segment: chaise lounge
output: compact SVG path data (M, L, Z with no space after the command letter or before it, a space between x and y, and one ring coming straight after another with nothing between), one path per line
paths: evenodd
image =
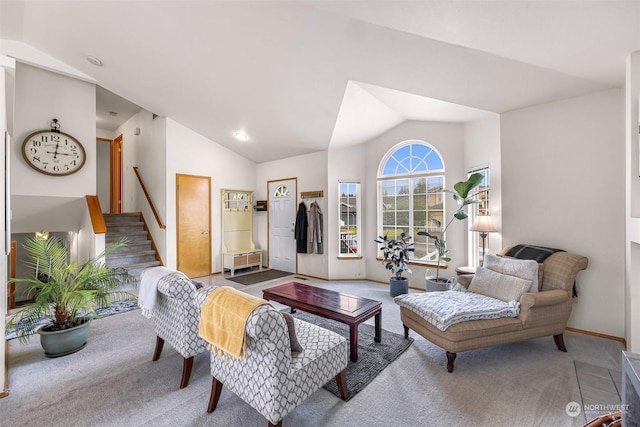
M452 372L457 353L465 351L522 341L545 336L552 336L559 351L566 351L563 338L563 334L572 309L572 290L577 274L588 267L588 259L580 255L559 251L547 257L540 266L539 279L539 292L526 292L519 298L520 310L517 317L506 317L490 319L468 320L453 324L443 331L428 321L420 304L428 304L428 298L417 298L411 299L406 295L396 298L396 302L401 306L400 311L407 339L410 328L433 343L446 350L448 372ZM463 275L458 278L458 282L467 289L471 283L474 275ZM500 255L504 256L511 247L502 249Z

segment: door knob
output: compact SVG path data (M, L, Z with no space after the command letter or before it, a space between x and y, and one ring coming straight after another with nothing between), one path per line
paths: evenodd
M205 230L200 234L207 235L209 234L209 231L207 230Z

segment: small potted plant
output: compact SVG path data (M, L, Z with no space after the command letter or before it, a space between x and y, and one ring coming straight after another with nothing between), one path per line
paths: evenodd
M7 323L7 329L14 329L20 341L28 342L31 335L37 330L47 357L57 357L73 353L83 348L89 333L89 325L92 318L99 317L95 309L109 305L113 300L136 299L134 294L119 289L125 285L135 283L135 278L124 269L107 267L102 261L104 256L126 245L124 241L110 244L103 253L81 265L75 261L69 262L69 249L63 240L55 236L49 238L48 233L38 232L22 245L29 259L24 263L34 271L33 278L11 278L10 282L26 284L29 295L33 296L33 302L25 305L12 315ZM41 327L42 319L47 319L48 323Z
M479 173L474 173L465 181L457 182L454 186L454 190L444 190L444 192L452 194L453 198L457 204L457 208L452 217L443 228L442 222L435 218L430 219L439 232L438 234L431 233L427 231L419 231L417 235L425 235L434 240L434 245L436 250L437 262L436 277L427 277L427 290L445 290L450 280L439 276L441 261L448 262L452 260L447 255L449 251L445 239L445 233L454 220L465 220L468 216L465 206L479 202L475 199L469 193L481 183L483 179L483 175Z
M410 242L411 237L402 232L399 239L390 239L385 235L384 237L380 236L380 240L374 240L381 245L380 249L383 255L383 261L386 269L391 270L393 275L390 279L390 296L395 296L408 293L408 279L403 276L403 272L413 274L407 263L410 258L410 252L414 252L413 242Z

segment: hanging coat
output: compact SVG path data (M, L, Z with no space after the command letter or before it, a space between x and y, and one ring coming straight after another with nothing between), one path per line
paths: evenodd
M294 235L296 242L296 249L297 253L307 253L307 232L308 226L307 209L305 204L302 201L299 205L297 214L296 219Z
M307 253L312 253L323 254L323 216L320 207L316 202L312 202L309 208L308 231L308 242Z

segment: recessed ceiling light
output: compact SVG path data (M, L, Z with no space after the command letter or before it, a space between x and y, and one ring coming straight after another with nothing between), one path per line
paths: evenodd
M86 59L92 64L96 66L101 66L103 65L102 61L98 58L90 55Z
M240 140L245 141L249 139L248 135L243 131L238 131L234 132L235 137Z

